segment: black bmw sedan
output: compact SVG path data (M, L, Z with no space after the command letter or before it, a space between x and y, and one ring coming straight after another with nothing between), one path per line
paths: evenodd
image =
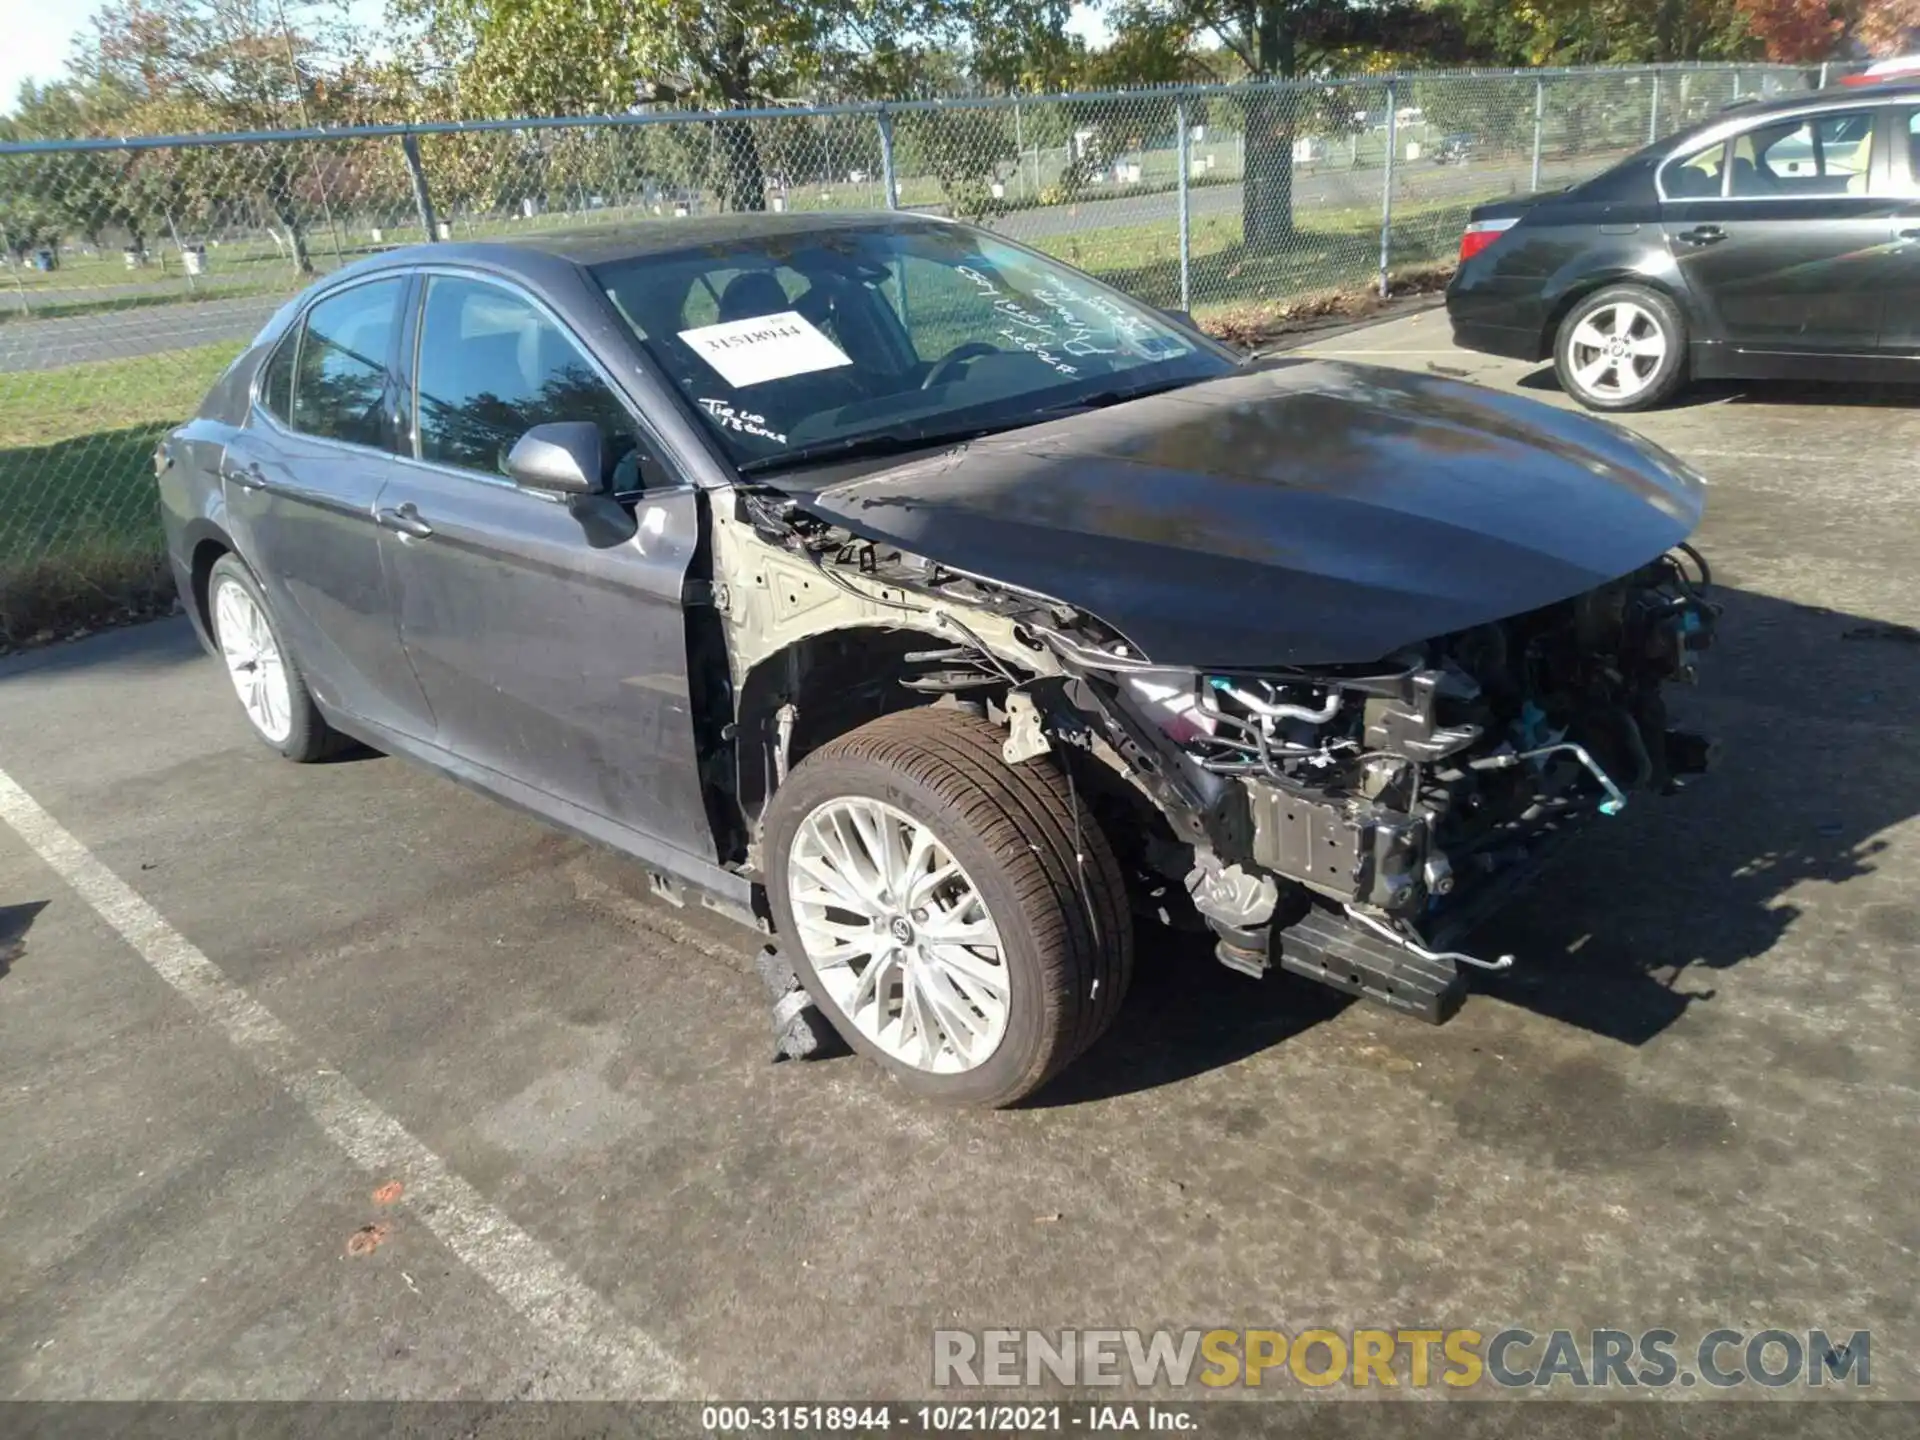
M1909 379L1920 359L1920 328L1912 318L1920 261L1920 82L1910 81L1806 93L1728 109L1639 152L1592 179L1560 192L1490 203L1472 211L1447 301L1456 341L1466 348L1532 361L1552 358L1564 390L1595 411L1632 411L1668 400L1691 378Z

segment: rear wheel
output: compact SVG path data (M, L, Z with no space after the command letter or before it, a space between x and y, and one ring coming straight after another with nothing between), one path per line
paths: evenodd
M1676 304L1660 292L1636 285L1621 285L1604 288L1576 304L1561 323L1555 345L1555 369L1562 388L1587 408L1605 412L1635 411L1659 405L1679 390L1686 377L1686 329Z
M1092 1043L1110 1025L1131 977L1132 933L1122 877L1104 836L1052 755L1008 767L1000 755L1004 732L958 709L930 708L888 716L837 739L802 760L774 797L767 820L768 892L781 934L803 983L846 1041L919 1095L953 1104L1002 1106L1031 1094Z
M239 559L229 553L213 563L208 580L209 626L246 718L259 738L284 757L301 763L323 759L341 749L344 739L325 722L313 701L298 666L287 651L255 579Z

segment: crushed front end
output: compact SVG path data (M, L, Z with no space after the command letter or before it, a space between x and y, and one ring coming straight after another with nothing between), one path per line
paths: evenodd
M1486 960L1449 948L1537 872L1569 832L1595 817L1617 814L1634 793L1668 793L1708 766L1709 743L1669 724L1663 688L1693 679L1696 655L1711 643L1718 609L1707 596L1709 577L1696 552L1683 546L1630 574L1572 599L1401 650L1382 664L1228 673L1157 669L1078 648L1062 657L1086 679L1080 702L1096 699L1136 752L1126 759L1170 813L1184 808L1187 822L1174 866L1229 966L1259 975L1275 964L1437 1022L1460 1000L1459 963L1505 968L1507 957Z
M1008 764L1056 750L1090 783L1078 797L1132 873L1141 912L1204 920L1224 964L1253 975L1282 968L1438 1023L1463 997L1462 965L1507 965L1453 948L1587 822L1621 812L1635 795L1668 793L1708 767L1709 743L1668 723L1665 687L1690 682L1718 618L1704 561L1686 544L1576 597L1398 649L1376 663L1184 668L1150 658L1087 609L965 572L822 522L788 500L750 497L741 516L756 537L730 570L740 597L764 592L779 614L733 648L792 658L782 637L887 625L905 637L893 651L867 643L836 693L850 706L878 685L873 711L930 702L962 704L1006 725ZM770 777L740 793L769 793L789 763L789 737L770 702L748 726L747 769Z

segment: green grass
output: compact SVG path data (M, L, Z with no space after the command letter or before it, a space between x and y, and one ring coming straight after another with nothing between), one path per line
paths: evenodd
M130 294L107 292L38 300L29 310L0 310L0 325L169 306L191 305L219 299L234 299L293 292L297 288L291 275L284 284L267 283L206 285L191 291Z
M1255 253L1245 247L1240 213L1210 214L1196 218L1191 227L1190 270L1191 291L1196 313L1254 302L1277 302L1308 293L1368 284L1378 276L1380 215L1373 207L1301 208L1292 237L1274 253ZM1149 226L1115 227L1038 238L1027 242L1152 304L1175 306L1180 300L1178 236L1172 224L1161 222ZM1469 205L1455 199L1396 207L1390 264L1396 269L1428 266L1452 258Z
M150 613L169 599L152 469L152 453L160 438L195 410L211 385L242 346L225 343L157 355L0 375L0 642L19 645L53 628L65 632L118 616Z

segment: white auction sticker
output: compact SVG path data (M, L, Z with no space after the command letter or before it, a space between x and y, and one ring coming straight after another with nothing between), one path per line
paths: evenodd
M798 312L786 311L738 321L715 324L678 332L681 338L703 360L736 389L767 381L849 365L851 359L829 338Z

